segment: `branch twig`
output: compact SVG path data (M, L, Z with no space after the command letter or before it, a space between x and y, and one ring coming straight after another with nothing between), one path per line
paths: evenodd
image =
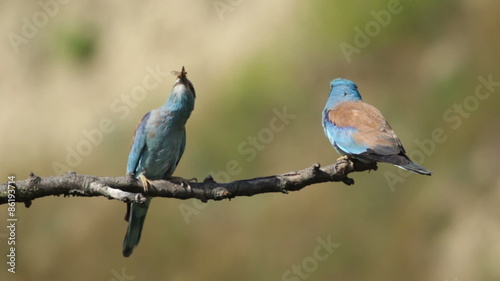
M354 184L354 180L346 176L350 173L377 169L376 164L366 164L351 159L341 158L335 163L321 169L319 162L308 168L283 174L224 183L217 183L209 176L201 183L193 182L189 183L190 186L185 186L175 181L155 180L149 188L147 195L153 197L165 197L181 199L195 198L203 201L229 199L239 196L251 196L262 193L275 192L288 193L288 191L297 191L309 185L326 182L343 182L348 185ZM0 205L13 201L13 196L9 197L9 192L15 196L15 202L24 202L27 208L31 205L31 201L38 198L54 195L94 197L101 196L126 202L133 202L140 203L145 201L143 186L141 182L129 176L115 177L99 177L88 175L80 175L72 172L61 175L42 178L31 173L29 179L0 184Z

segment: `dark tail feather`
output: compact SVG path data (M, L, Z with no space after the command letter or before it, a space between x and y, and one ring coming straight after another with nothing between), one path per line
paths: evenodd
M396 165L399 167L405 170L420 174L425 175L429 175L429 177L432 173L432 172L421 166L412 162L407 163L409 164L401 165Z
M130 205L128 221L129 222L125 238L123 244L122 252L123 256L128 257L132 254L133 250L139 243L141 236L142 230L151 198L147 198L146 202L142 205L133 203Z
M397 166L405 170L424 175L428 175L431 176L432 172L421 166L412 162L407 155L403 153L397 154L387 155L383 155L377 154L370 150L367 151L367 152L353 156L356 158L367 161L378 162L383 162L392 164Z

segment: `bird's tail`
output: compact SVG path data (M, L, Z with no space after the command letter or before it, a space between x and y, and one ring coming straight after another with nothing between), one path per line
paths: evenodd
M368 153L364 153L356 155L356 159L374 162L383 162L392 164L402 169L423 175L427 175L431 176L432 172L421 166L412 162L408 156L402 152L403 153L397 154L387 155L383 155L372 153L366 152Z
M432 172L421 166L410 161L408 161L408 163L403 164L405 165L396 165L399 167L405 170L420 174L425 175L429 175L429 177L432 173Z
M133 250L139 243L143 226L151 199L148 197L146 201L142 204L131 203L130 206L128 218L128 226L125 238L123 244L122 254L126 257L130 256L132 254Z

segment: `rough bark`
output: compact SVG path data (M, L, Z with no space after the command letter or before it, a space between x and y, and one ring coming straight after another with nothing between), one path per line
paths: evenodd
M100 196L123 201L140 203L145 200L144 195L155 197L165 197L181 199L195 198L203 201L229 199L239 196L252 196L258 194L273 192L287 193L291 191L297 191L309 185L326 182L342 182L348 185L354 184L354 180L346 176L350 173L377 169L376 164L367 164L347 158L341 158L335 163L323 168L317 163L311 167L282 174L223 183L216 182L209 176L202 182L191 182L187 185L176 181L162 180L151 181L151 185L146 193L140 180L135 179L131 175L119 177L99 177L88 175L81 175L71 172L62 175L41 178L31 173L28 179L0 184L0 205L10 202L24 202L27 208L31 205L31 201L38 198L54 195L93 197Z

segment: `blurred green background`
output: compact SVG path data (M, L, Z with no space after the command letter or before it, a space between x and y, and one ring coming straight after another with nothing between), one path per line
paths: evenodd
M314 1L66 1L1 1L0 85L1 111L0 182L5 182L9 174L25 180L31 170L39 176L51 176L67 170L99 176L123 176L135 126L146 112L163 104L176 78L169 73L184 66L197 91L196 107L187 125L188 135L187 149L175 175L202 179L212 173L218 180L233 180L276 174L308 167L314 163L332 164L338 156L322 132L321 115L332 78L341 77L356 81L365 101L381 109L413 158L435 173L432 177L409 175L390 165L381 164L378 171L352 174L355 186L333 183L315 185L289 195L269 194L205 204L193 200L153 199L139 246L130 258L122 258L121 247L126 228L124 203L98 198L74 198L52 197L35 200L29 210L18 204L16 275L7 272L6 227L0 227L0 280L443 280L500 280L500 180L498 168L500 134L497 122L500 115L500 49L498 1ZM322 239L340 244L321 261L314 254ZM270 124L279 110L295 116L273 131ZM0 224L6 224L7 206L0 206ZM100 128L101 122L111 122L105 133ZM227 168L228 163L238 163L237 172ZM259 139L258 148L249 142L249 137Z

